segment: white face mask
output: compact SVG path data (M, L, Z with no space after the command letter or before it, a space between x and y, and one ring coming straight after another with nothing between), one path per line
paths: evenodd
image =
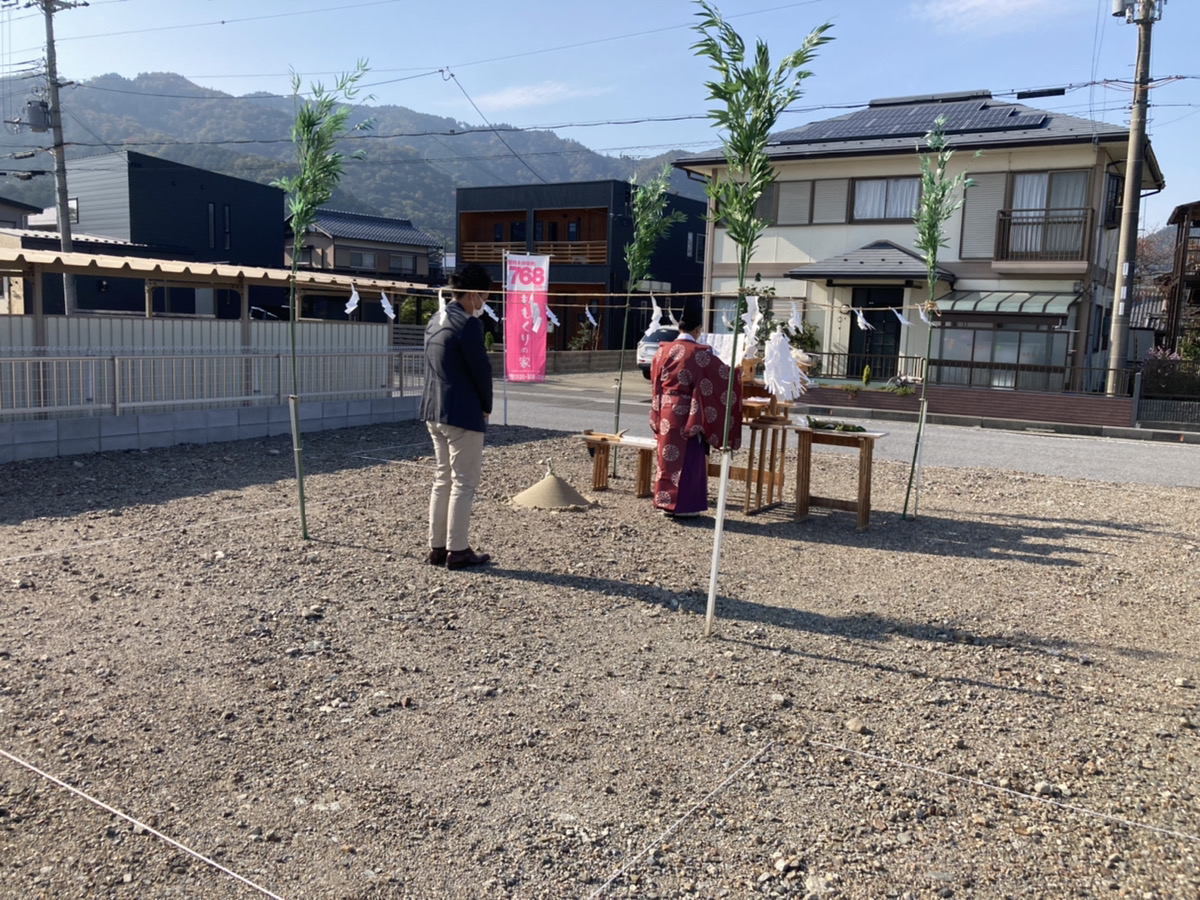
M484 313L484 308L482 304L481 306L475 309L471 313L473 317L477 318L481 317Z

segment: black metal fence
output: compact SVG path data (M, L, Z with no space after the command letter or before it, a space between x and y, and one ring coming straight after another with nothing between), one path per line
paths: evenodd
M1142 385L1142 397L1149 399L1182 400L1200 400L1200 362L1168 358L1148 358L1141 363Z
M1110 369L1104 368L1030 365L931 359L929 370L930 384L1005 390L1062 393L1106 393ZM810 353L817 363L814 373L819 378L860 379L866 366L870 366L872 383L883 383L890 380L901 383L920 382L925 376L923 357L870 354L831 353ZM1188 385L1200 395L1200 376L1193 371L1190 382L1177 374L1164 374L1157 381L1162 384ZM1132 370L1120 370L1118 396L1133 396L1135 374Z

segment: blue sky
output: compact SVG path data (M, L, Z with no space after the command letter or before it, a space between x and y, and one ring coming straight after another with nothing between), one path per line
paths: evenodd
M209 87L235 94L257 91L288 93L290 68L308 80L327 80L365 58L375 99L482 125L481 119L529 127L547 126L600 152L641 156L676 147L694 151L715 145L713 129L704 118L706 65L689 50L697 6L685 0L606 0L600 3L542 0L513 3L473 0L91 0L91 4L55 16L60 76L82 80L109 71L131 77L143 72L173 71ZM1028 101L1033 106L1126 125L1136 53L1136 27L1112 17L1109 0L725 0L716 4L744 38L765 37L775 58L797 47L812 27L830 20L835 41L821 49L803 98L780 122L782 128L836 115L871 98L986 88L998 96L1021 89L1070 86L1066 96ZM1164 224L1173 206L1200 199L1200 168L1195 163L1200 137L1200 64L1193 51L1200 31L1200 3L1171 0L1154 32L1152 74L1165 81L1151 93L1151 137L1169 187L1143 204L1142 226ZM0 61L8 71L43 54L44 26L39 13L20 7L0 13Z

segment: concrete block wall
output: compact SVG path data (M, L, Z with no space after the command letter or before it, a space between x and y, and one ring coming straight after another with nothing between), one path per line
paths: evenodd
M290 434L290 414L287 405L247 407L54 419L0 423L0 464L23 460L113 451L147 449L185 444L202 444ZM310 432L414 420L418 415L419 397L405 397L342 401L302 401L299 410L302 432Z

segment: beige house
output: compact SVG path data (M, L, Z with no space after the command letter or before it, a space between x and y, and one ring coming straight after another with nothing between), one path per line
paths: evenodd
M777 179L760 201L759 214L769 224L755 251L749 273L774 288L776 317L788 318L793 300L819 331L825 374L856 377L868 363L877 377L913 370L929 336L917 308L927 297L925 263L914 247L913 214L920 195L918 145L940 117L955 153L950 174L966 171L974 181L961 208L945 226L949 244L940 252L930 378L941 383L1005 388L1086 389L1104 378L1088 369L1106 366L1128 129L993 99L988 91L875 100L866 109L775 134L769 148ZM710 224L706 287L714 293L712 329L721 331L736 292L736 249L722 228ZM723 176L724 157L716 151L680 159L675 165L710 178ZM1142 189L1162 189L1164 181L1151 148L1147 147ZM860 328L858 311L871 329Z

